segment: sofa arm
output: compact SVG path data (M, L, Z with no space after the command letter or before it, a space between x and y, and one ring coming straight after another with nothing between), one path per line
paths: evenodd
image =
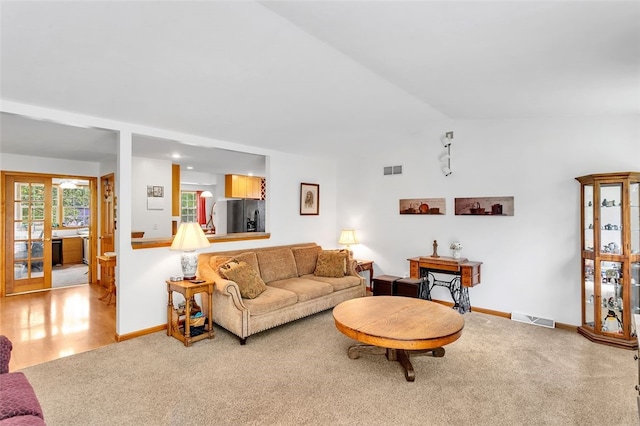
M353 258L349 257L348 261L347 270L347 275L358 276L360 276L357 271L357 260Z
M9 372L9 364L11 356L12 344L10 340L4 335L0 335L0 374L5 374Z
M239 310L243 311L249 309L243 303L239 288L236 282L219 277L215 282L215 292L225 296L230 297L235 307Z
M215 282L215 288L214 292L219 297L230 297L237 310L248 310L242 301L238 285L233 281L228 280L222 277L207 263L201 262L198 266L198 277Z

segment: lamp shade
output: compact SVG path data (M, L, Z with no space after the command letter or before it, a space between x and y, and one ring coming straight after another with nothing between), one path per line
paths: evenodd
M209 247L210 243L199 224L195 222L189 222L185 223L181 223L170 248L171 250L192 251L197 249Z
M170 250L178 250L183 251L181 258L181 264L184 280L191 280L196 278L197 266L197 255L195 250L201 248L209 247L210 243L204 233L199 223L192 222L181 223L176 235L173 240Z
M200 195L201 198L209 198L213 197L213 194L209 191L203 191Z
M354 229L343 229L341 232L338 243L340 244L349 246L353 244L358 244L358 240Z

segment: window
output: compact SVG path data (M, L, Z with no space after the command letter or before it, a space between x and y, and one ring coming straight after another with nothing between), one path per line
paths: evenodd
M197 191L181 191L181 222L197 222Z
M54 185L52 197L52 223L54 228L59 227L68 228L89 226L90 222L90 190L88 186L79 186L76 188L61 188Z

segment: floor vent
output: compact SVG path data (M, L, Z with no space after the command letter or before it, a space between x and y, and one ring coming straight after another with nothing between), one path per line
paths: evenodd
M550 328L555 328L555 321L551 319L542 318L529 315L521 313L517 313L513 312L511 315L511 320L536 325L545 327Z

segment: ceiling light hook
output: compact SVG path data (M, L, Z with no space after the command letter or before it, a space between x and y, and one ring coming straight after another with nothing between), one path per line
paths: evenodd
M451 152L450 150L452 142L453 136L453 131L449 131L444 134L441 138L441 142L445 149L439 156L441 170L446 177L452 174L451 165Z

